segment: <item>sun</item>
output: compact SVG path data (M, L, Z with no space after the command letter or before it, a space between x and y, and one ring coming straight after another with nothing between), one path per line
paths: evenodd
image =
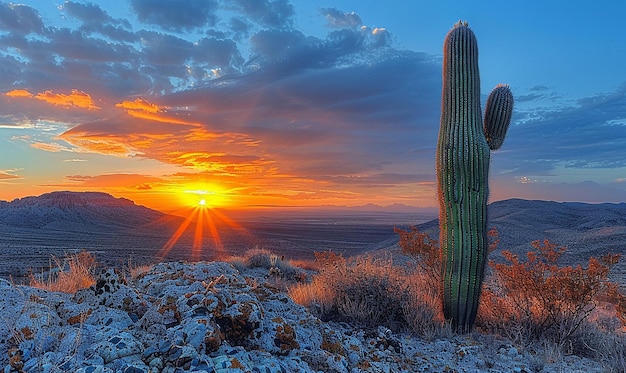
M194 185L186 185L179 188L176 193L182 206L190 207L219 208L230 206L231 202L227 192L222 188L217 185L209 184L198 184Z
M219 258L225 255L224 243L222 241L222 228L234 229L241 233L241 236L248 237L252 243L255 239L243 226L227 216L224 208L232 205L232 201L229 197L229 191L216 185L210 184L181 185L176 191L180 208L172 214L185 218L176 230L162 247L158 255L164 259L188 230L192 232L193 243L191 249L191 259L195 261L202 257L202 252L208 240L213 251L213 258Z

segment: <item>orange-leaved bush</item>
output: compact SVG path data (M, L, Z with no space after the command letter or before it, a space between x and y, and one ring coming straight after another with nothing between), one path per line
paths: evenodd
M441 280L442 266L441 251L436 240L430 238L428 234L420 232L417 227L413 226L408 231L395 227L393 231L399 235L399 245L403 254L410 256L415 259L415 264L419 272L423 274L423 278L430 291L439 296L441 295Z
M591 257L585 269L582 265L570 266L561 266L558 262L566 248L552 243L547 240L532 242L532 250L527 253L527 260L523 261L516 255L508 251L502 253L506 262L502 263L490 262L490 266L494 271L494 277L483 293L479 324L488 329L499 332L519 342L526 343L546 338L562 346L572 338L583 322L587 320L598 304L598 297L617 290L607 277L612 266L618 262L620 256L615 254L605 255L599 259Z

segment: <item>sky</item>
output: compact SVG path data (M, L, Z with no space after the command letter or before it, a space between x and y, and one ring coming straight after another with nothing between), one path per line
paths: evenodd
M435 152L440 117L442 44L446 34L459 19L466 20L478 39L483 105L491 89L501 83L509 84L516 100L512 122L502 148L491 155L490 201L512 198L591 202L626 202L626 35L623 31L624 2L531 1L502 3L457 1L283 0L150 0L82 1L41 0L16 3L0 1L0 201L59 190L102 191L165 211L202 200L213 207L248 208L263 206L357 206L367 204L437 207Z

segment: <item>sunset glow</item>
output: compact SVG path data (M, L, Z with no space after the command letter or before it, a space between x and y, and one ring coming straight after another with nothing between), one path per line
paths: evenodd
M179 193L182 205L190 207L204 207L208 208L229 207L230 203L223 190L216 186L211 186L211 189L186 189Z
M0 23L0 201L60 190L101 191L165 212L197 208L208 213L193 217L193 222L202 221L204 239L209 237L219 209L388 206L437 208L435 157L441 106L441 51L445 34L459 17L466 17L480 45L481 90L484 94L500 83L510 84L515 100L512 122L502 149L491 156L490 200L513 198L568 200L587 202L620 202L626 200L625 127L626 90L622 81L626 44L617 7L608 13L600 5L566 11L552 3L542 4L542 11L521 4L506 21L507 43L498 41L505 22L485 7L459 3L453 16L448 6L405 0L385 3L311 2L276 1L242 2L189 1L168 7L169 2L121 1L31 1L21 4L0 0L0 13L7 22ZM556 43L562 24L584 24L588 27L571 28L565 43ZM565 54L572 63L562 64ZM510 56L504 64L499 56Z
M191 249L191 260L197 260L203 255L205 250L210 250L210 254L215 258L220 258L225 255L224 246L220 230L222 228L227 228L231 231L233 230L237 232L238 236L251 242L255 239L243 226L220 211L211 207L207 199L200 197L196 202L192 202L194 205L174 212L175 215L184 216L184 219L172 235L162 247L159 253L160 258L165 258L179 241L186 234L193 234L193 243ZM188 194L199 196L210 196L212 193L202 190L196 190L194 191L188 191ZM187 201L194 201L193 198Z

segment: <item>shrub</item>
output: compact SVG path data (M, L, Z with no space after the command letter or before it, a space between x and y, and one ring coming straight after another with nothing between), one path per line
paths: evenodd
M442 268L442 264L441 251L436 240L431 239L426 233L421 233L416 226L412 226L408 232L399 228L394 228L394 232L399 235L399 245L403 254L409 255L415 259L415 263L420 273L424 274L422 278L428 286L431 291L436 294L440 294L442 284L441 280Z
M256 248L247 251L244 255L244 259L248 265L249 268L261 268L270 269L272 266L272 259L271 259L274 254L270 251L266 249L255 247Z
M383 325L396 330L403 329L410 329L419 334L431 336L436 335L443 323L437 298L423 286L423 277L412 268L406 268L393 265L391 258L375 259L369 256L358 257L346 259L332 252L314 253L319 267L319 272L309 284L299 284L290 288L289 294L296 302L308 307L322 319L337 319L355 322L368 327Z
M51 257L55 263L57 268L50 270L46 278L44 275L39 278L31 274L30 279L31 286L57 292L74 293L80 289L87 288L95 284L94 275L94 271L96 267L95 256L84 250L75 254L65 257L63 261L55 257Z
M247 269L263 268L268 270L268 275L265 277L272 279L277 287L286 290L286 285L282 282L298 281L296 282L304 281L307 277L306 272L294 265L292 260L287 259L283 256L278 255L269 250L256 247L245 252L243 257L236 256L228 258L227 261L235 267L238 271L243 272Z
M315 256L320 262L321 271L308 286L315 290L302 290L305 285L299 287L298 292L321 298L305 300L301 299L296 300L305 303L318 303L318 311L322 312L319 316L323 319L344 319L348 321L354 321L366 326L386 325L395 327L404 321L402 305L405 301L408 291L406 282L402 281L400 268L392 266L389 260L376 260L370 257L358 257L347 260L333 253L319 253ZM295 292L291 291L293 297Z
M591 258L586 269L581 266L558 266L558 260L566 249L545 240L532 242L533 250L527 252L527 261L521 261L518 256L506 251L502 252L506 263L490 262L490 266L494 271L494 278L483 292L479 323L486 329L500 332L516 342L525 343L546 339L555 343L561 347L573 342L575 333L589 317L598 304L598 297L615 288L607 279L610 268L618 261L619 255L607 255L599 259Z

